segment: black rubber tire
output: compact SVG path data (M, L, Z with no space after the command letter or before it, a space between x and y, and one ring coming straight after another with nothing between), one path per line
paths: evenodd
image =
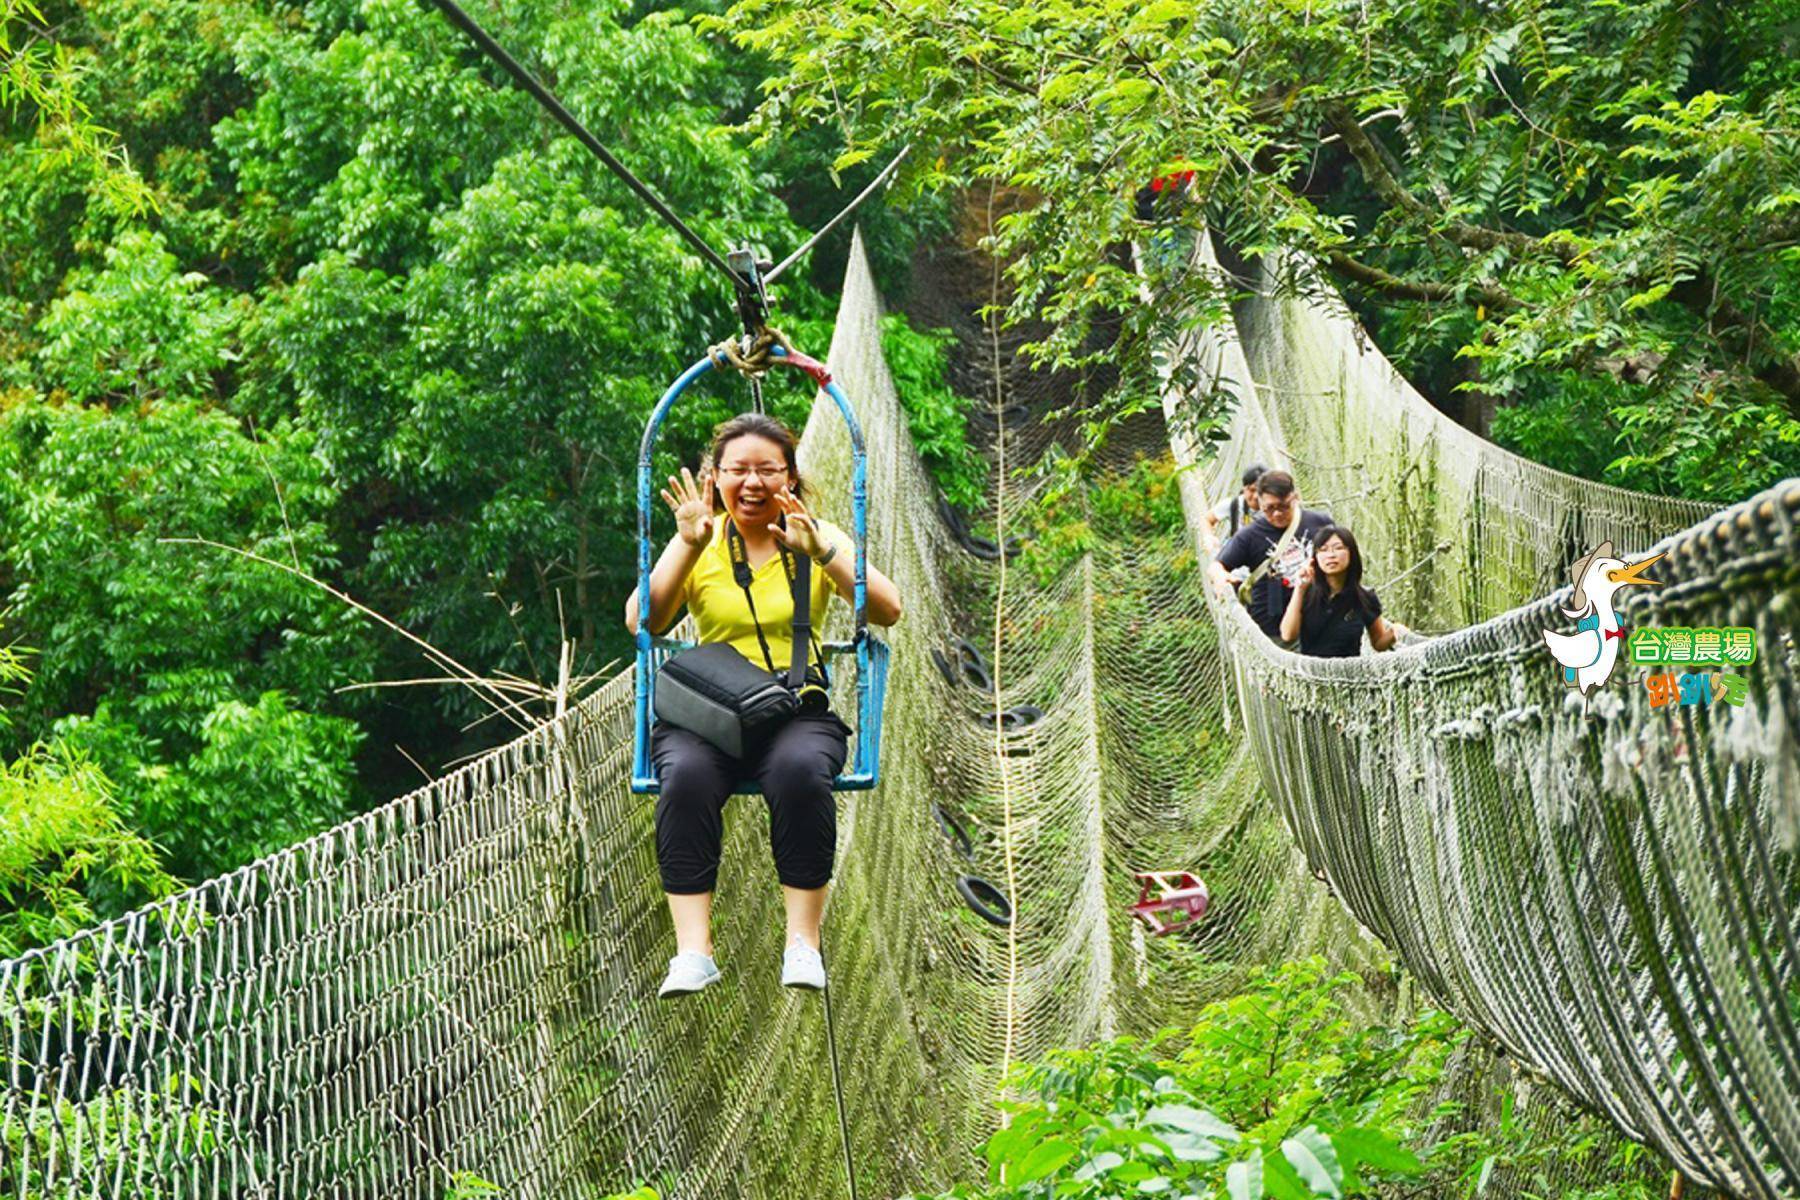
M950 842L954 851L966 860L973 860L973 845L970 836L956 814L942 805L934 802L932 806L933 815L940 829Z
M1009 717L1008 731L1019 731L1034 725L1045 715L1043 710L1037 706L1026 704L1007 709L1002 715L1003 720Z
M985 561L997 561L1000 557L999 547L990 539L971 534L967 534L960 540L964 549L973 555Z
M952 636L951 645L956 652L960 661L965 664L972 663L977 665L984 671L988 671L988 665L982 652L972 641L960 636Z
M1002 889L980 876L962 875L956 880L956 886L966 905L979 916L993 925L1004 927L1010 925L1012 917L1012 906Z
M993 680L984 663L964 661L961 666L962 683L967 686L986 694L992 694L994 690Z
M948 684L953 688L961 685L963 681L957 669L953 667L946 656L940 650L932 649L930 653L934 663Z
M1026 704L1003 710L999 715L999 721L1005 732L1010 733L1022 731L1037 723L1045 715L1043 710L1037 706ZM992 728L995 722L995 714L990 710L970 712L971 719L985 727Z
M983 561L998 561L1001 556L1000 547L991 539L971 534L960 539L960 543L965 550ZM1020 549L1018 537L1008 537L1006 544L1005 557L1010 560L1018 555Z
M936 499L936 509L940 518L956 538L960 540L968 536L968 529L966 519L940 492Z

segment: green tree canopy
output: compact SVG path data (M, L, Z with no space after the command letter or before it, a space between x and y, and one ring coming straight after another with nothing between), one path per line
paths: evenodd
M1730 498L1800 467L1800 71L1794 67L1800 27L1790 4L1504 0L1478 6L1434 0L1272 4L1225 0L1061 0L1025 7L989 0L946 6L924 0L742 0L727 26L782 66L754 123L765 133L823 120L844 126L850 162L907 141L930 148L910 171L919 188L981 178L1012 193L996 244L1011 262L1013 316L1044 313L1057 323L1043 348L1061 362L1091 353L1090 325L1100 313L1125 313L1122 353L1146 380L1148 356L1170 313L1219 314L1225 288L1195 277L1159 279L1168 301L1145 307L1119 247L1143 234L1132 199L1152 179L1193 171L1188 206L1163 205L1160 220L1211 226L1242 255L1300 250L1347 290L1391 354L1447 403L1467 393L1476 426L1496 401L1558 402L1569 387L1610 416L1597 440L1617 481L1648 489Z

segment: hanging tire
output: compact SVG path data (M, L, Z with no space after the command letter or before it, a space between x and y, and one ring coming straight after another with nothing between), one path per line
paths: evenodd
M939 493L936 498L936 510L940 518L946 526L959 541L968 535L967 523L960 511L953 506L943 494Z
M1037 723L1045 715L1043 710L1037 706L1026 704L1003 710L998 717L998 722L1003 731L1009 734L1022 731ZM973 721L989 729L993 728L996 722L996 716L991 710L971 711L970 716Z
M982 652L968 639L958 636L952 636L951 644L956 653L960 669L961 682L984 693L992 693L994 689L991 673Z
M1001 715L1001 721L1007 732L1016 732L1025 729L1038 722L1044 715L1044 710L1036 706L1027 704L1004 710Z
M956 652L960 661L965 664L972 663L978 664L982 670L987 671L987 663L981 650L970 640L960 636L952 636L951 645Z
M965 550L984 561L997 561L1000 557L999 547L990 539L971 534L967 534L962 540L962 544Z
M982 877L962 874L956 881L956 886L966 905L979 916L995 926L1006 927L1012 923L1012 907L1004 892L997 886Z
M959 686L962 682L959 672L950 663L944 654L936 649L932 649L930 653L934 663L947 683L953 688Z
M1000 546L991 539L971 534L961 539L961 544L964 549L976 557L985 561L998 561L1001 557ZM1009 537L1006 542L1005 557L1010 560L1019 554L1019 541L1017 537Z
M961 668L962 682L968 686L984 693L990 694L994 693L994 683L984 663L964 661Z
M972 840L957 815L942 805L934 802L932 806L932 812L937 824L956 852L965 860L972 860L973 854Z

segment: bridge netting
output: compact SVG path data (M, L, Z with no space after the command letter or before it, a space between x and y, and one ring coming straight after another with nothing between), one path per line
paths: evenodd
M826 943L861 1194L888 1197L973 1177L1005 1063L1118 1032L1149 1033L1234 990L1252 967L1311 952L1368 971L1396 956L1427 990L1533 1070L1508 1084L1556 1106L1539 1073L1666 1155L1696 1183L1751 1197L1793 1194L1800 1155L1794 667L1798 484L1724 512L1602 488L1519 462L1438 418L1295 264L1261 264L1259 295L1180 349L1236 400L1233 441L1203 456L1182 434L1185 409L1208 399L1171 390L1147 448L1176 455L1189 518L1145 539L1099 538L1072 568L1044 582L967 556L939 516L880 352L881 301L855 248L829 359L869 433L871 557L902 587L879 792L845 797ZM0 1113L0 1178L12 1196L442 1197L466 1176L491 1180L509 1197L597 1197L645 1182L671 1197L845 1195L819 1002L777 987L783 923L760 813L734 799L717 907L722 984L678 1005L653 998L672 941L655 870L650 803L628 793L632 690L627 672L520 739L419 791L269 859L0 967L0 1033L9 1084ZM1198 513L1252 457L1282 464L1356 527L1387 608L1421 630L1458 630L1393 655L1330 663L1284 654L1202 587ZM1751 704L1670 713L1621 688L1589 716L1570 710L1537 633L1557 618L1546 596L1574 556L1605 536L1636 550L1661 537L1674 584L1626 610L1629 622L1756 627ZM1197 869L1217 897L1206 922L1180 938L1147 939L1125 914L1132 869ZM848 439L825 405L805 430L800 461L826 516L844 520ZM931 656L956 632L997 653L998 697L943 676ZM1013 927L982 921L956 895L961 875L980 875L1011 891ZM996 341L993 377L1000 403L1037 400ZM1039 453L1056 432L1039 425L1002 434L1017 463ZM1022 704L1044 716L1007 733L982 714ZM1031 485L1001 473L994 502L1016 505ZM946 812L969 834L966 850L944 833ZM1219 270L1202 241L1194 269Z

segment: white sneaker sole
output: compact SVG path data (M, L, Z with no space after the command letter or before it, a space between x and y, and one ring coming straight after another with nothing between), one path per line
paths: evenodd
M670 985L667 981L659 990L658 999L677 998L692 995L704 990L719 981L720 976L716 975L695 986Z

